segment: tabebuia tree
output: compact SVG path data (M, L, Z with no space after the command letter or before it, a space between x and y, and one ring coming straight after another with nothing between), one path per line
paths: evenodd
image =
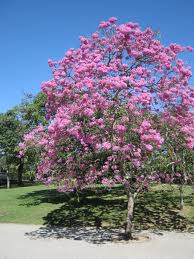
M185 149L193 149L193 137L189 127L192 115L191 108L194 102L193 89L188 83L191 76L191 69L177 56L184 51L192 51L192 47L183 47L177 44L172 44L165 46L158 40L158 33L149 28L143 30L135 23L117 24L117 18L111 17L108 21L99 23L99 30L95 32L88 38L80 37L80 47L76 49L70 48L59 62L49 60L49 66L52 67L53 76L50 81L42 83L42 90L47 96L46 110L49 123L48 127L39 126L24 136L24 142L20 144L20 155L23 156L30 148L34 148L40 158L36 177L47 184L57 184L59 191L64 192L83 189L95 183L99 183L111 187L118 183L125 188L128 199L128 205L125 234L127 238L132 238L132 223L135 200L138 193L143 191L151 182L155 181L157 174L155 166L159 151L167 139L168 131L177 120L181 123L176 126L176 131L180 132Z

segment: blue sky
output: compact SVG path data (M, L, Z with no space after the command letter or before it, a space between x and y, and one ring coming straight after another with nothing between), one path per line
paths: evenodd
M47 80L51 77L51 73L46 61L50 58L57 60L63 57L66 50L71 47L75 48L79 46L78 37L81 35L88 36L97 29L98 24L101 20L105 20L112 16L119 18L119 22L126 22L128 21L139 22L143 28L149 26L155 29L160 30L163 43L167 44L171 42L176 42L183 45L190 45L194 47L194 0L164 0L160 1L154 0L73 0L9 0L0 0L0 104L0 112L3 112L20 102L25 92L37 93L40 89L41 82ZM184 59L189 62L192 67L194 67L194 53L184 54ZM194 79L190 81L194 86Z

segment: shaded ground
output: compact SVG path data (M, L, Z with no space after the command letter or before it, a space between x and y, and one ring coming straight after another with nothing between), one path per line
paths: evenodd
M146 232L151 238L150 240L138 242L133 241L120 243L116 242L106 242L110 240L105 240L111 233L107 231L96 233L95 229L76 228L72 229L56 227L48 232L50 234L43 237L43 234L47 228L35 225L7 224L0 224L0 245L1 243L0 259L29 259L33 258L40 259L54 259L52 258L62 259L66 258L71 259L127 259L162 259L193 259L194 249L194 234L185 233L165 232L153 234L155 233ZM98 236L100 239L100 233L101 233L104 238L104 244L99 245L98 242L94 242ZM77 238L75 241L75 236L79 237L80 236L85 237L84 241ZM68 234L75 235L71 238ZM85 242L89 238L91 238L89 242Z

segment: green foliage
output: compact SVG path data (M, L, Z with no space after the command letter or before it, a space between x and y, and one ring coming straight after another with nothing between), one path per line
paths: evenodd
M18 107L16 107L4 113L0 114L0 153L1 161L3 161L1 164L2 169L7 170L15 166L19 163L19 158L17 157L18 151L18 145L21 139L25 129L20 120L19 116Z
M29 131L36 126L40 124L44 125L46 124L45 113L45 105L46 99L44 93L40 93L35 96L30 95L26 95L20 104L11 109L4 113L0 113L0 170L8 170L11 175L16 179L16 173L19 173L19 165L20 167L20 173L26 172L26 177L30 179L34 178L33 174L35 173L36 164L36 160L35 155L31 154L22 161L18 156L19 148L19 144L22 140L24 134ZM24 163L24 167L21 168L21 163Z
M40 124L42 125L46 125L47 124L47 120L45 118L45 109L46 97L44 93L40 92L35 96L28 94L23 99L20 105L20 112L22 120L28 130L28 131L33 128Z

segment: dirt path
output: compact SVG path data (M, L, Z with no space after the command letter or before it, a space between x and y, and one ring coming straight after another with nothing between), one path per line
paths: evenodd
M39 226L12 224L0 224L0 259L63 259L122 259L194 259L194 234L169 232L157 233L149 233L150 239L151 240L126 243L118 243L110 242L110 238L111 232L103 231L96 232L95 230L89 229L65 229L59 228L51 229Z

